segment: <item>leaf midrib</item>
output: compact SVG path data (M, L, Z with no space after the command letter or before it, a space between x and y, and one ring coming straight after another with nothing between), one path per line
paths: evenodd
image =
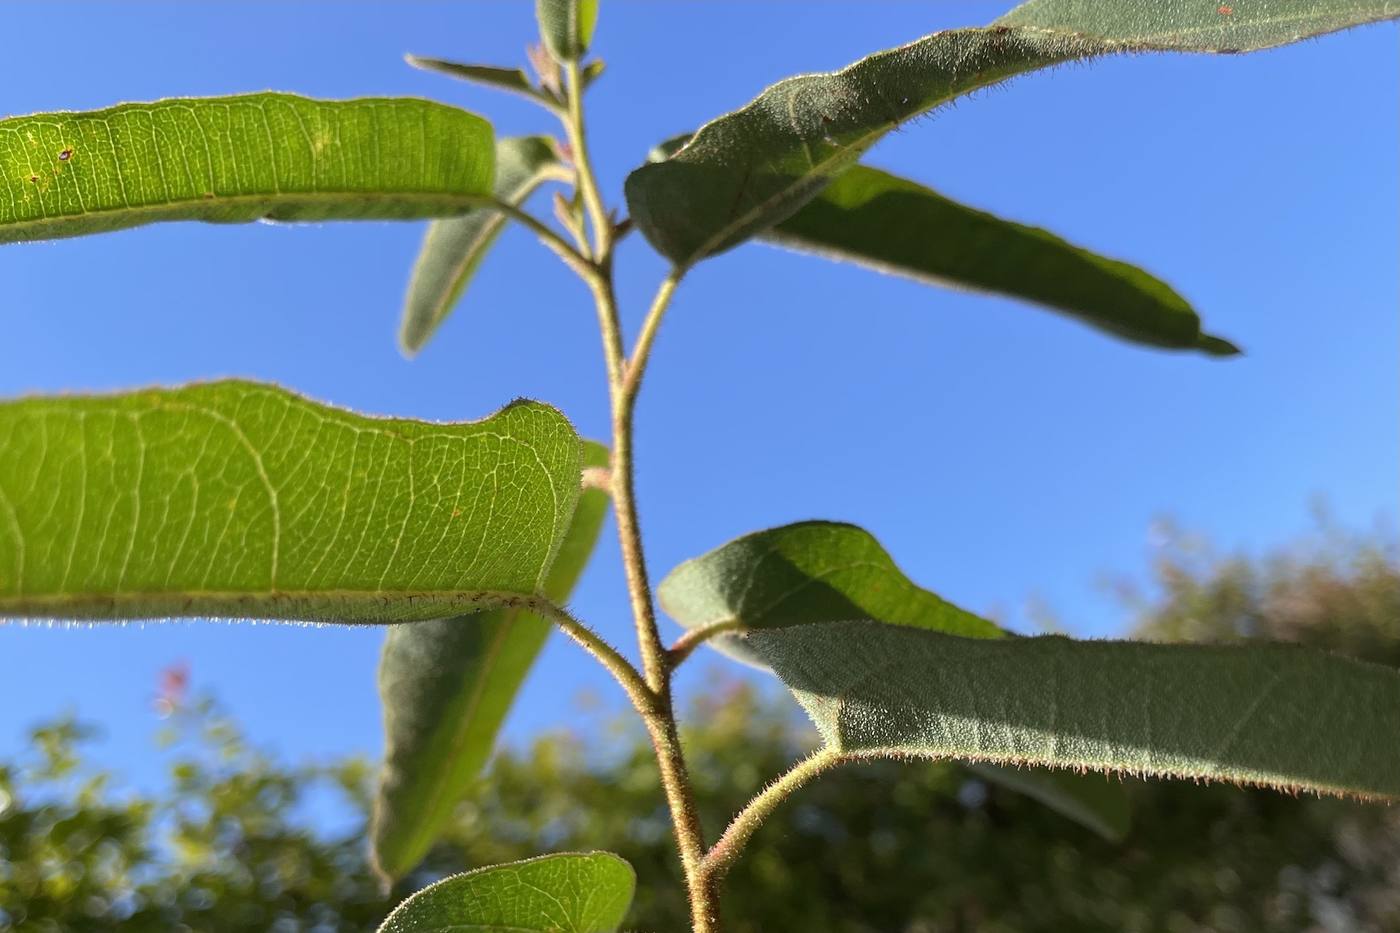
M219 195L128 207L118 207L51 215L44 218L0 223L0 245L5 245L7 233L14 231L41 230L76 220L114 216L157 216L167 211L192 205L235 206L272 201L278 204L331 202L341 202L351 198L363 202L390 202L411 199L429 203L441 203L458 209L442 216L451 217L476 208L493 208L497 206L493 196L474 194L451 194L429 190L373 191L346 189L328 191L284 193L280 192L240 195ZM283 220L265 217L259 219L290 223L303 222L296 219ZM393 220L388 217L370 217L365 220ZM200 222L201 218L191 216L190 221ZM317 223L314 218L304 222Z
M181 599L236 602L250 602L257 601L273 603L301 600L353 601L392 598L396 600L442 600L446 601L493 602L504 607L527 608L538 603L543 597L516 591L497 590L427 589L410 590L339 589L198 590L129 591L73 594L41 594L0 599L0 613L25 606L40 607L52 606L115 605L144 602L148 603Z

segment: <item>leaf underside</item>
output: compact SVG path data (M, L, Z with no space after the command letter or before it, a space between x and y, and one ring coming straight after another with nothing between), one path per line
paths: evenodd
M385 722L385 756L372 819L372 855L377 871L388 878L402 877L421 860L490 756L497 735L515 697L552 628L551 622L524 610L506 609L389 628L381 655L378 680ZM585 487L543 589L546 596L557 604L564 604L592 554L607 508L607 495L601 490ZM600 444L585 442L584 467L606 467L607 451Z
M0 120L0 243L78 236L162 221L193 220L232 223L266 219L288 221L417 218L458 214L476 203L469 198L490 194L493 177L493 135L489 123L466 111L425 100L387 97L325 102L276 92L225 97L176 99L121 105L100 111L48 113Z
M857 526L834 522L808 521L746 535L679 566L660 583L656 594L664 610L688 629L733 622L735 633L713 636L706 644L736 659L764 670L770 669L741 635L747 632L869 617L890 624L972 637L999 638L1008 634L991 622L967 612L913 583L872 535ZM980 775L1031 795L1066 816L1112 839L1126 833L1128 802L1121 788L1076 776L1033 771L1006 776L998 769L984 768Z
M748 534L677 566L657 587L657 599L663 610L683 626L694 629L733 620L737 625L736 633L717 636L706 643L739 660L767 669L739 635L744 631L864 618L976 637L998 637L1004 634L996 625L963 610L911 582L874 537L857 526L835 522L809 521Z
M812 201L761 236L777 245L851 262L918 281L1009 296L1052 308L1121 338L1158 347L1200 349L1218 355L1235 352L1230 343L1201 335L1199 317L1189 304L1167 284L1133 265L1094 254L1042 229L1008 221L952 201L922 185L858 164L838 176Z
M477 208L462 216L430 222L412 273L403 311L399 343L406 355L417 354L460 300L485 255L496 241L506 221L505 214L486 208ZM524 202L547 177L548 169L559 164L551 140L539 136L504 138L496 143L495 197L517 206Z
M511 605L539 592L578 498L581 444L567 420L549 406L521 401L480 422L439 424L366 417L319 404L278 388L238 380L110 395L32 398L0 403L0 617L79 619L218 617L345 622L430 620L477 608Z
M636 876L628 862L608 852L555 854L481 869L450 877L421 890L400 904L379 928L379 933L590 933L614 933L621 924L632 902Z
M1207 780L1370 799L1400 798L1400 671L1290 645L1205 646L1071 640L1058 636L997 640L971 639L857 620L750 633L748 642L774 669L810 715L830 748L854 756L933 757Z
M767 89L747 106L707 123L672 159L636 168L626 180L626 197L632 217L654 247L681 268L730 247L792 215L881 138L902 123L962 95L1024 73L1066 62L1111 54L1150 51L1250 51L1400 15L1397 0L1289 0L1221 6L1203 3L1184 14L1182 4L1149 2L1090 3L1085 0L1043 0L1013 11L992 27L942 31L898 48L878 52L838 72L791 77ZM1099 17L1100 10L1125 10Z

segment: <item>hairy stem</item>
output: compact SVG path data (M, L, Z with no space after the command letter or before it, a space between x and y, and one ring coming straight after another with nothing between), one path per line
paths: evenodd
M561 607L542 597L536 597L524 602L525 607L555 624L577 643L596 658L614 677L627 693L634 706L640 711L647 710L655 712L655 697L640 673L621 653L588 626Z
M668 667L673 670L686 660L695 649L715 636L740 629L742 625L740 620L731 618L689 630L677 639L667 651L667 659Z
M705 886L716 889L734 863L753 834L770 814L792 793L825 771L848 760L840 753L829 749L822 749L807 757L771 783L748 803L733 819L719 840L703 857L697 879Z
M574 155L579 187L594 234L589 265L593 275L585 276L595 299L608 374L611 405L612 448L610 473L612 494L630 602L638 637L647 702L633 701L645 723L656 755L662 787L668 804L687 885L694 933L719 933L716 887L700 882L700 868L706 847L674 715L668 655L657 628L635 500L633 446L635 406L650 350L680 277L675 271L664 280L644 322L632 359L627 359L612 276L612 251L615 231L604 207L588 153L582 112L580 71L576 63L568 66L568 107L565 126Z

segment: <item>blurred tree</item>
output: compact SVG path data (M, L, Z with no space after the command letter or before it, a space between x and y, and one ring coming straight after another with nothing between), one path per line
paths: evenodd
M938 933L957 931L1400 931L1400 814L1391 809L1224 787L1134 782L1136 826L1126 844L1107 843L1044 808L947 765L881 763L841 771L806 788L763 830L733 874L728 904L734 930ZM370 931L393 903L377 887L363 856L369 768L360 761L293 767L254 750L212 701L185 702L183 672L173 671L159 701L177 726L169 795L160 799L116 792L108 775L83 762L84 727L68 719L37 728L30 757L0 768L0 929L11 931ZM646 744L629 726L606 725L590 738L551 735L500 754L476 794L460 804L452 830L396 895L452 871L559 849L608 848L629 859L641 875L633 926L651 932L686 928L666 818ZM1221 556L1169 528L1157 560L1154 592L1133 595L1140 637L1190 640L1289 639L1389 664L1400 663L1400 563L1386 534L1352 537L1328 529L1319 542L1260 560ZM813 740L787 700L737 681L693 709L688 741L710 832ZM353 815L348 831L319 830L303 811L330 790L344 796Z

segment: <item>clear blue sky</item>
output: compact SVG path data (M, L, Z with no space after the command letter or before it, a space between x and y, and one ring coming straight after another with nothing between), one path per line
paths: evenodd
M1386 25L1263 54L1234 57L1141 57L1059 69L992 90L908 127L878 147L871 160L968 201L1148 267L1191 298L1212 328L1247 348L1232 362L1133 348L1047 313L1001 300L937 290L753 244L703 267L683 287L659 342L640 412L640 495L654 574L748 530L815 516L856 522L876 532L914 579L969 607L1026 627L1028 599L1046 601L1076 634L1108 635L1125 621L1096 579L1145 568L1152 519L1168 514L1228 547L1266 548L1309 528L1309 498L1324 495L1344 523L1396 516L1400 470L1397 297L1397 30ZM605 401L594 318L583 289L525 234L511 230L487 262L469 300L418 360L405 362L393 342L400 303L421 225L377 223L311 226L161 226L85 239L0 248L0 394L123 387L235 375L275 381L323 400L376 413L442 419L479 417L522 394L559 405L587 435L605 431ZM429 95L493 116L501 133L554 131L529 105L404 66L403 52L517 65L532 34L531 3L45 3L7 6L0 114L99 107L126 100L275 89L329 97L388 94ZM160 668L185 658L197 684L217 690L258 741L285 751L378 753L381 723L372 679L382 630L193 623L88 629L0 628L0 755L11 754L34 719L68 707L107 725L107 756L138 782L153 779L151 698ZM943 27L984 23L1011 3L605 1L596 48L610 66L591 99L593 141L610 197L654 142L742 104L772 80L831 67ZM614 700L618 692L561 638L550 645L509 725L513 736L576 718L578 689ZM574 602L577 611L618 642L630 637L614 541L607 537ZM636 236L620 254L621 290L632 325L663 268Z

